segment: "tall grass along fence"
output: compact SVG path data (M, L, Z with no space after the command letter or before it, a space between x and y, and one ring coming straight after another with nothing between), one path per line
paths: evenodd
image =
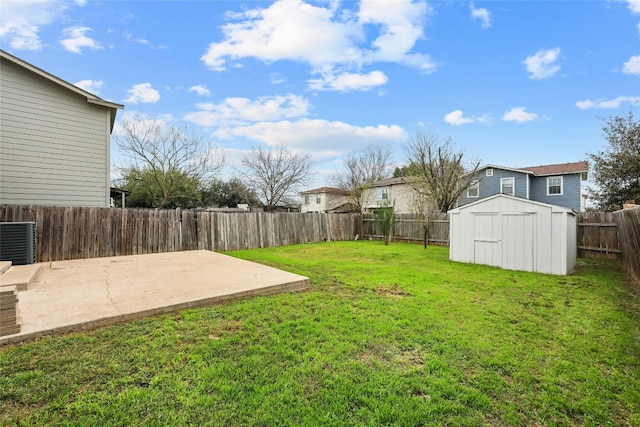
M272 247L301 243L353 239L359 220L359 214L261 213L231 213L184 210L120 209L113 208L0 205L0 221L12 222L23 221L32 221L36 223L36 257L39 262L112 256L155 253L202 249L220 251Z
M578 215L578 228L577 232L578 240L577 244L578 250L578 256L582 257L608 259L618 259L621 255L621 251L618 236L618 225L614 220L614 214L602 212L584 212Z
M394 225L391 236L391 241L421 243L424 241L424 232L423 223L417 215L411 214L399 214L395 216ZM430 219L428 240L430 245L449 246L449 219L447 213L439 213ZM376 222L373 214L365 214L362 219L363 223L363 238L370 239L382 240L382 235Z
M618 231L619 243L621 251L621 256L626 269L635 279L640 286L640 207L630 209L626 209L613 213L613 219L617 225Z

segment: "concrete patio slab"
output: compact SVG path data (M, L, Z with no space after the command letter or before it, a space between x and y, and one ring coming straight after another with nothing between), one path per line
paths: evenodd
M22 327L19 333L0 337L0 345L19 342L48 334L96 327L161 313L260 295L269 295L282 292L303 290L309 287L309 278L222 254L203 250L155 254L113 257L41 263L37 277L28 290L19 292L19 307L22 317Z

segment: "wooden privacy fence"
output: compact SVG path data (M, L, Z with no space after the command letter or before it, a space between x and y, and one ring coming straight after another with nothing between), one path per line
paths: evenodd
M359 214L261 213L229 213L186 210L118 209L114 208L0 205L0 222L32 221L36 223L36 257L38 262L125 255L142 254L201 249L220 251L269 247L324 241L353 239L355 226L359 221Z
M417 215L411 214L397 214L395 219L391 241L422 243L424 239L422 223ZM449 246L449 219L447 213L440 213L430 220L430 229L428 238L429 244L444 246ZM376 222L373 214L365 214L363 217L363 237L366 239L370 238L375 239L382 239L382 235Z
M621 254L618 237L618 227L614 219L613 213L597 212L584 212L578 215L577 245L579 257L610 259L618 259Z
M640 286L640 207L636 207L631 209L626 209L619 211L613 213L613 217L618 229L619 243L621 251L621 256L626 269L635 279Z

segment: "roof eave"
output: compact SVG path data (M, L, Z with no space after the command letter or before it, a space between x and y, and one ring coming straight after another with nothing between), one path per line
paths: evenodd
M104 100L93 94L70 83L29 63L16 57L1 49L0 50L0 57L12 62L33 73L73 92L86 98L87 102L93 104L112 109L110 128L111 132L114 126L117 109L124 109L124 105Z

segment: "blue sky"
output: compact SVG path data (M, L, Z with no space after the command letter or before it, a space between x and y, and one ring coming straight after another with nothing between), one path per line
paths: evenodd
M406 161L402 146L420 130L453 138L459 148L484 163L513 167L577 161L605 147L600 117L627 113L631 109L640 116L640 1L408 1L398 0L326 1L279 0L274 2L254 1L1 1L0 6L0 41L2 49L103 98L126 106L119 114L148 114L165 123L185 124L226 150L228 177L251 146L280 146L312 155L316 173L312 186L322 186L348 153L370 145L391 145L398 165ZM121 160L118 152L112 149L115 162Z

